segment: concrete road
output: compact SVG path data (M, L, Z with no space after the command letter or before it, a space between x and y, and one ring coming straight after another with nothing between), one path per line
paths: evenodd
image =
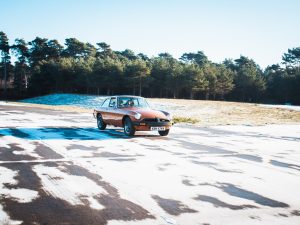
M203 224L217 225L230 224L300 224L300 125L273 125L257 127L245 126L194 127L180 125L174 126L168 137L160 137L154 132L138 134L135 138L126 138L121 130L110 127L104 131L97 130L95 121L91 114L71 113L10 104L0 102L0 224L71 224L75 225L128 224L180 224L184 225Z

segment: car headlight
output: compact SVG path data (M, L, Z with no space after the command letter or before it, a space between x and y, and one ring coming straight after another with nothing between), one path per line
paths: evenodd
M139 113L137 113L134 115L135 119L139 120L141 118L141 114Z
M172 121L173 119L172 115L170 114L167 115L168 120Z

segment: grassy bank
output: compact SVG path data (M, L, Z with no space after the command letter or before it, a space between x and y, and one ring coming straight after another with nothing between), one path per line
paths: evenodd
M186 118L186 120L192 120L192 123L203 125L259 125L272 124L295 123L300 123L300 112L298 111L280 108L271 108L265 107L259 104L216 101L194 100L172 99L151 99L150 102L163 105L165 104L174 117L182 118ZM185 120L183 119L179 119L179 123Z

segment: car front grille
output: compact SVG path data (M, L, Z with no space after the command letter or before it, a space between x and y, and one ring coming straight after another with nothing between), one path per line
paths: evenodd
M170 121L166 119L154 118L145 118L141 121L146 122L170 122Z

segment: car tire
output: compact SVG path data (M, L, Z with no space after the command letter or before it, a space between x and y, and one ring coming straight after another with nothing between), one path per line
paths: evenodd
M129 117L126 117L124 121L124 134L127 136L133 136L135 133L135 129L131 120Z
M101 115L102 114L98 114L97 117L97 126L99 130L105 130L107 125L105 124Z
M169 129L162 131L158 131L159 135L162 136L167 136L169 133Z

